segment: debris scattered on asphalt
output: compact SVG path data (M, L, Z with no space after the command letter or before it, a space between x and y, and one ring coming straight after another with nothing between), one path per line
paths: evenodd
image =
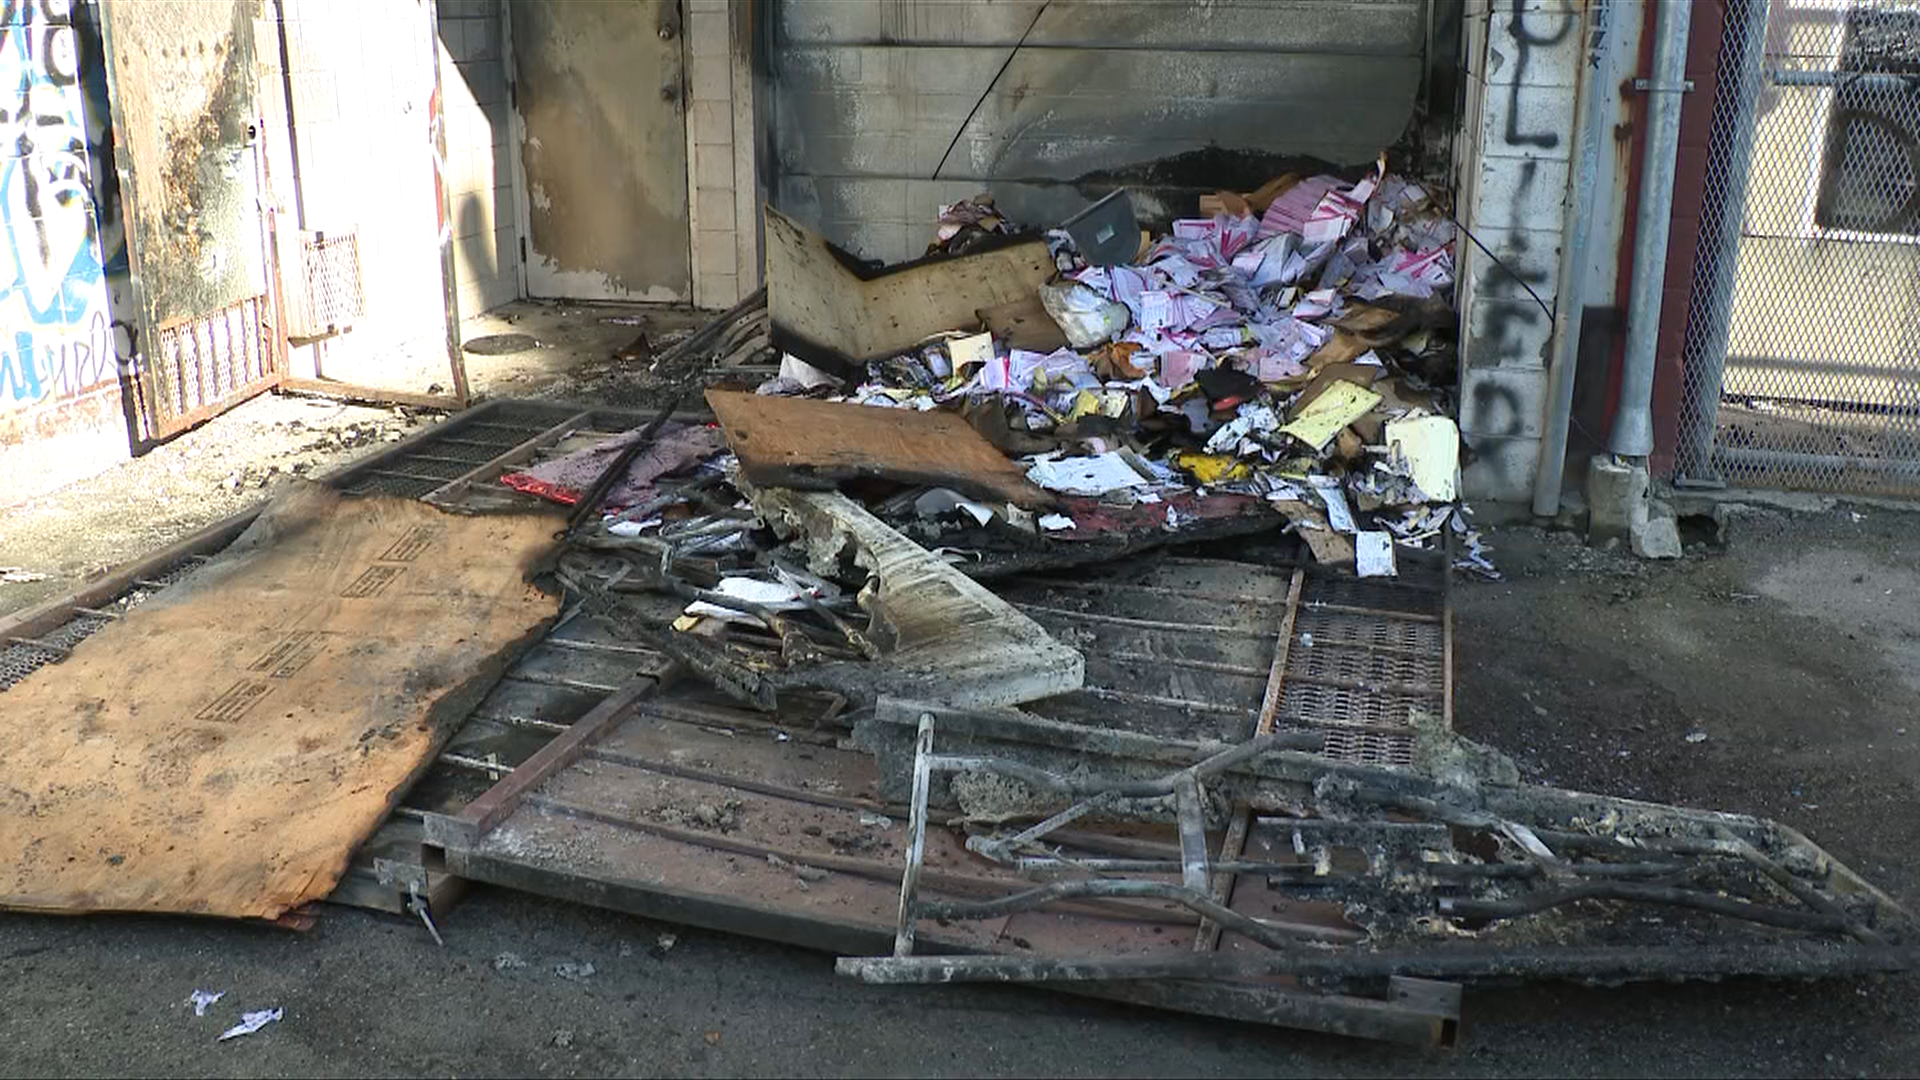
M204 1017L208 1007L218 1002L224 995L225 991L218 991L212 992L194 989L185 1003L193 1007L195 1017Z
M514 952L502 952L493 959L492 965L496 971L502 971L525 968L528 962Z
M224 1041L249 1035L257 1032L269 1024L280 1021L284 1014L284 1008L276 1007L272 1009L244 1012L241 1021L221 1034L216 1041Z
M595 965L590 962L583 962L565 961L556 965L554 969L555 974L561 978L573 981L582 981L592 978L596 973Z

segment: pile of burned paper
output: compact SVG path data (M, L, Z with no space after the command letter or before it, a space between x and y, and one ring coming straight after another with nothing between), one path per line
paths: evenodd
M762 394L808 394L873 406L959 412L1043 489L1114 510L1184 500L1156 515L1157 526L1177 531L1196 499L1233 495L1258 500L1283 516L1321 561L1354 566L1363 577L1395 573L1395 549L1444 547L1457 535L1462 568L1494 576L1458 494L1459 435L1453 420L1455 225L1423 187L1387 171L1383 160L1355 183L1328 176L1284 177L1246 195L1224 192L1200 201L1213 216L1174 220L1168 233L1142 242L1125 262L1088 260L1065 229L1045 235L1054 266L1025 304L1025 322L1005 316L1020 303L986 304L974 326L942 326L915 346L864 360L865 379L823 371L790 354ZM1069 511L1024 520L1018 509L936 499L916 502L922 514L994 515L1052 538L1071 539L1097 532ZM1000 221L978 201L943 209L937 248L962 224Z

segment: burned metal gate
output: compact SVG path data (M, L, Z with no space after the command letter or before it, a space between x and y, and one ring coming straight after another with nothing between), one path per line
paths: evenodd
M1685 379L1675 469L1677 482L1920 495L1920 3L1915 0L1730 0L1722 46L1698 252L1684 346Z
M187 0L108 0L102 7L118 179L125 210L133 308L144 340L133 341L135 406L129 416L136 444L164 438L275 385L282 365L268 275L268 232L264 218L254 105L254 33L261 0L206 3Z

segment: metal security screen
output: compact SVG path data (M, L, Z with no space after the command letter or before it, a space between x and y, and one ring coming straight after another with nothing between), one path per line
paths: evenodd
M1685 343L1685 383L1675 470L1677 482L1889 494L1920 493L1920 0L1731 0L1722 47L1700 241Z

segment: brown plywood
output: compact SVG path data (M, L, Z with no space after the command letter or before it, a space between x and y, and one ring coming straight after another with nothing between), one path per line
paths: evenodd
M821 237L772 207L765 208L765 267L772 345L825 369L853 376L863 375L865 362L912 351L932 334L979 325L979 310L1032 298L1056 270L1045 240L1037 238L1009 239L1004 245L955 257L933 257L877 271L855 270L851 260Z
M840 481L861 478L880 478L945 487L980 498L1031 507L1051 505L1048 493L1027 481L1022 469L979 435L961 416L948 412L876 407L710 389L706 396L748 481L756 486L828 489Z
M555 519L544 515L459 517L407 499L349 498L315 485L300 489L269 508L227 552L76 646L68 660L39 670L0 696L0 907L31 910L181 912L268 920L329 893L351 855L521 647L542 634L559 605L523 581L527 567L552 543Z

